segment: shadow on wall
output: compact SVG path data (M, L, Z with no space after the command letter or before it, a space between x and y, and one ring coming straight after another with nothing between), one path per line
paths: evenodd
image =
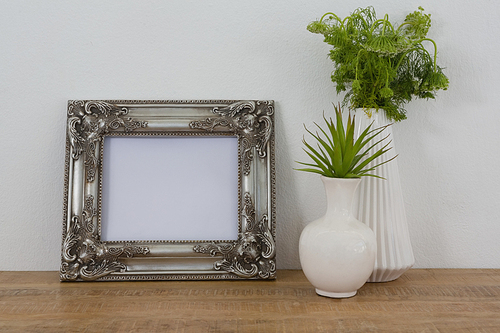
M299 259L298 250L298 236L301 232L297 230L301 228L297 220L300 218L300 206L298 202L296 187L291 167L293 160L284 133L285 128L284 125L285 122L284 115L281 111L281 104L275 100L275 133L276 157L275 161L276 173L276 207L277 265L277 269L300 269L300 265L297 264Z

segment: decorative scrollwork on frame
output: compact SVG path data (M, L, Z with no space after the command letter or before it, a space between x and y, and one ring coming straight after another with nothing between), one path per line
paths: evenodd
M211 132L217 127L225 127L230 131L242 137L242 170L245 175L250 174L250 164L254 157L254 148L260 158L266 158L266 147L272 135L272 121L271 117L274 113L274 106L272 101L240 101L221 108L217 107L213 108L212 113L220 116L216 118L211 117L200 121L192 121L189 126L193 129L200 129Z
M197 245L193 247L193 251L199 253L209 254L214 257L220 254L224 258L214 263L214 269L236 274L237 276L245 278L252 278L257 276L263 279L270 279L275 278L276 274L275 255L275 244L267 215L263 215L257 224L255 216L255 209L248 191L244 196L244 204L242 210L242 216L246 221L244 231L239 234L236 241L228 243L218 243L214 242Z
M125 244L121 246L110 247L100 241L94 226L94 219L97 214L96 209L93 205L94 198L89 194L85 199L85 206L82 213L82 219L78 216L73 216L67 232L63 241L62 261L60 273L61 280L66 281L74 281L80 279L86 281L96 280L113 272L122 272L126 270L126 266L118 261L118 257L132 257L135 255L147 255L150 251L148 247L135 246L131 244Z
M98 101L68 101L66 136L63 221L60 279L64 281L202 280L276 279L275 212L275 183L274 102L251 100L160 100L114 100ZM166 239L143 240L134 234L127 241L110 241L105 237L101 238L101 232L107 230L107 224L109 196L106 188L110 183L102 171L113 170L117 166L107 162L114 153L107 150L113 145L104 145L104 139L108 137L145 138L195 137L215 143L221 142L210 138L232 136L237 138L238 150L233 162L238 164L236 200L238 208L238 232L236 239L226 240L210 238L203 240L189 237L185 240ZM126 223L143 223L142 218L135 221L123 221L122 228L127 228ZM151 179L164 176L161 170L159 174L146 175ZM137 206L128 204L127 208L141 210L139 201ZM214 173L214 182L223 181L218 173ZM130 182L133 176L120 178L125 182ZM137 158L135 154L129 154L130 159ZM149 227L145 216L144 227ZM133 140L121 140L127 144ZM174 153L168 158L177 158ZM196 190L188 187L185 191ZM192 221L199 224L205 221Z
M72 149L72 158L77 161L84 152L85 158L86 178L87 182L94 182L96 171L98 167L99 160L96 153L96 142L102 141L102 136L112 130L116 130L123 126L125 132L129 132L138 128L147 127L147 122L139 121L124 116L128 114L128 109L105 102L101 101L70 101L68 107L68 139Z

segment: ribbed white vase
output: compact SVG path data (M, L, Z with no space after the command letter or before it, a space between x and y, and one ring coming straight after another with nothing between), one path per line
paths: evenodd
M374 271L367 282L383 282L395 280L412 267L415 261L411 244L401 188L397 160L397 158L377 168L373 173L387 180L380 179L373 177L363 177L354 204L355 216L366 224L374 231L377 241L377 254ZM356 109L356 136L373 122L372 128L376 128L390 123L387 118L384 111L368 110L368 114L363 109ZM396 155L394 142L390 142L391 150L377 159L371 165L377 164L391 158ZM390 134L389 139L393 141L392 126L389 127L374 139L373 143ZM374 149L379 150L389 140L378 144Z

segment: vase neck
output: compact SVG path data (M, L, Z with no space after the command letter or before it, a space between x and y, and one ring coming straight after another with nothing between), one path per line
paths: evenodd
M352 216L352 205L355 192L361 180L360 178L349 179L343 178L335 178L321 177L324 185L327 199L327 210L326 215L337 215Z

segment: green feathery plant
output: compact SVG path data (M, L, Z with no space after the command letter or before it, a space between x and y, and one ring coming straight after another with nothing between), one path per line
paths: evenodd
M449 82L437 63L437 44L426 36L431 24L430 14L423 14L423 8L407 15L405 21L397 27L390 23L387 13L383 19L377 19L374 7L357 8L348 18L340 19L335 13L326 13L320 20L310 23L307 28L311 32L321 34L325 37L324 41L333 46L329 56L336 66L330 78L336 85L337 94L347 90L344 100L344 105L349 103L352 108L367 108L384 109L388 118L397 121L407 119L403 106L414 98L435 98L435 92L441 89L446 90ZM433 47L433 56L422 46L426 41Z
M380 163L374 166L367 166L373 161L392 148L387 148L390 141L381 148L372 153L371 150L378 144L387 139L389 135L372 144L366 149L367 144L378 135L383 132L388 125L374 129L371 128L373 123L368 126L359 136L356 140L354 139L355 123L355 116L351 116L350 112L345 128L343 123L341 108L339 104L338 109L335 105L336 122L323 116L327 126L326 130L316 123L314 123L323 135L317 132L315 134L306 128L306 130L317 142L317 148L315 148L303 139L303 142L307 149L303 149L315 163L296 162L308 167L295 170L317 173L329 178L359 178L363 176L381 177L369 173L379 166L388 162L397 157L396 156L386 161Z

